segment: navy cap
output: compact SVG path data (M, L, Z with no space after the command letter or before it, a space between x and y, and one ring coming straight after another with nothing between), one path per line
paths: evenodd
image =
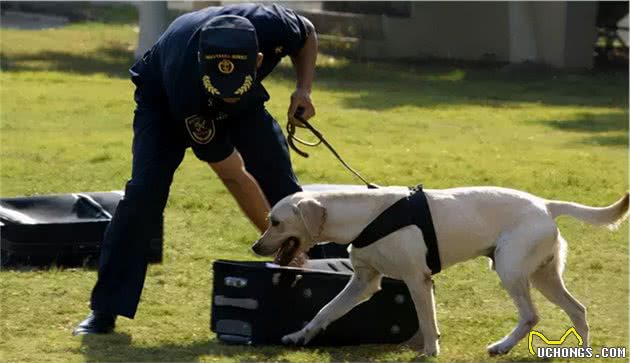
M252 86L256 78L256 60L258 52L258 43L255 28L249 20L241 16L229 15L223 15L211 19L204 24L201 30L199 42L199 60L204 88L210 95L220 98L242 97Z

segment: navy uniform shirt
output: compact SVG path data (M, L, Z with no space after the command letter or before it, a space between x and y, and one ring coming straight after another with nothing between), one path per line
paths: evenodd
M234 148L230 142L227 128L230 118L242 117L263 107L263 103L270 98L260 82L272 71L284 56L296 54L303 46L308 35L307 28L303 19L293 11L277 5L266 6L258 4L235 4L222 7L211 7L185 14L176 19L161 36L148 55L131 69L132 74L143 78L148 77L161 94L165 95L171 120L187 128L190 145L200 159L210 162L223 160L233 152ZM263 62L257 73L257 79L252 87L236 105L226 104L219 100L210 98L203 87L201 72L198 62L198 44L200 30L204 23L214 17L223 15L237 15L247 18L256 28L259 50L264 55ZM208 130L196 133L193 129L200 121ZM141 68L137 65L142 62L148 67Z

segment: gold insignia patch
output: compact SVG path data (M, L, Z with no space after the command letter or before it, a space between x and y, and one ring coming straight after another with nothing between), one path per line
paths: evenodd
M218 68L221 72L225 74L229 74L233 72L234 68L234 64L229 60L228 59L224 59L218 63Z
M204 86L209 93L213 95L220 95L220 91L213 86L208 75L204 75L202 79L203 83Z
M191 137L196 143L201 144L206 144L210 142L214 136L215 132L214 121L212 120L209 121L197 115L193 115L185 119L185 124L188 131Z
M275 54L278 54L282 53L283 47L281 46L276 46L274 50Z
M251 87L253 82L253 78L251 75L247 75L244 79L244 81L242 85L233 93L237 95L242 95L248 91Z

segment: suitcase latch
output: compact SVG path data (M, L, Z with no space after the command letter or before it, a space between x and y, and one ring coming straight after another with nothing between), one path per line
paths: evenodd
M231 287L242 288L247 286L247 279L236 277L231 277L229 276L224 278L224 285L227 286Z

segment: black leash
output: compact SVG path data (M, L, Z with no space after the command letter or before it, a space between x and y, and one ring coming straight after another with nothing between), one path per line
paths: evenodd
M312 132L318 140L317 142L307 142L295 136L296 130L296 126L290 122L287 123L287 140L289 145L296 153L305 158L309 158L309 154L301 150L295 145L294 141L309 147L315 147L323 143L340 162L345 168L357 177L370 189L376 189L380 186L369 182L354 169L345 162L345 161L333 147L324 137L324 136L307 121L302 116L304 109L300 107L293 116L304 125L308 130Z

